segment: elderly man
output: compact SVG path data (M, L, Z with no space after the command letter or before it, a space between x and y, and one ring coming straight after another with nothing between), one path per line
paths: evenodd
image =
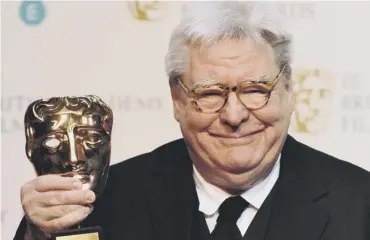
M16 234L16 239L47 239L50 233L70 227L82 222L82 226L102 226L106 240L202 240L206 239L295 240L370 240L370 174L364 170L313 149L295 140L287 134L293 105L291 74L291 38L270 10L269 3L221 2L188 3L185 8L184 17L172 35L166 60L166 65L173 102L174 116L179 123L184 138L163 145L153 151L122 162L111 167L104 194L96 199L91 191L81 190L81 185L66 177L48 176L38 177L22 187L22 200L25 216ZM93 202L94 209L88 207Z

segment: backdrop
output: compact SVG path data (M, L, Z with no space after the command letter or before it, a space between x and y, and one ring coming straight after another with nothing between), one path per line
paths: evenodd
M25 155L25 141L23 121L24 112L29 103L37 98L64 95L97 94L114 109L114 123L112 143L112 164L151 150L162 144L180 137L179 128L172 115L172 108L169 89L164 69L164 59L171 31L180 20L182 2L144 3L137 2L72 2L38 1L16 2L3 2L2 31L3 52L2 59L3 73L2 77L1 120L2 150L1 157L2 203L1 218L3 239L12 239L23 214L20 202L20 186L37 175ZM370 20L370 2L274 2L287 20L294 37L294 72L296 108L290 133L299 140L335 156L370 170L370 29L367 24Z

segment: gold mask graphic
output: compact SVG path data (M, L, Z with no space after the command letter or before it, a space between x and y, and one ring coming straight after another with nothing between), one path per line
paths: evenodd
M162 18L164 14L164 7L162 2L158 1L145 1L137 0L135 1L129 1L127 2L129 10L134 18L138 20L145 21L149 21L158 20Z
M292 116L292 130L296 132L303 133L316 134L324 132L330 122L332 99L334 84L334 76L328 71L324 69L301 69L293 69L293 81L295 110Z
M82 181L84 189L89 189L94 191L97 195L101 194L106 182L110 163L111 145L111 135L113 120L113 115L112 111L99 97L91 95L86 96L70 97L55 97L47 99L40 99L30 104L26 111L25 118L26 150L27 157L32 163L38 175L55 174L77 178Z

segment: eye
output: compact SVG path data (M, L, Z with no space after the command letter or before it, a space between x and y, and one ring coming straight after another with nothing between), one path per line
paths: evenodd
M206 97L209 96L218 96L223 95L225 94L225 90L218 86L210 86L206 87L201 87L194 90L194 93L198 96Z
M99 133L96 132L92 132L90 133L85 137L84 138L85 143L89 146L90 146L90 147L98 144L102 142L102 135Z
M267 92L266 90L256 89L250 89L246 91L243 91L243 93L248 94L266 94Z
M50 138L46 139L43 143L43 146L48 149L51 153L55 151L56 151L56 149L60 146L61 142L61 141L55 138Z
M51 138L44 141L44 146L48 148L57 148L60 144L60 140L53 138Z
M244 94L267 94L269 90L265 87L262 85L249 85L248 87L248 85L241 88L240 92Z
M205 97L214 96L218 96L223 95L223 92L219 91L216 91L212 90L214 91L205 91L199 94L200 97Z

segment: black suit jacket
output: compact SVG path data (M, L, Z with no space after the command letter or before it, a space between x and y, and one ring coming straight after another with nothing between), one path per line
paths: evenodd
M288 136L282 152L280 176L274 188L274 197L272 201L270 217L263 238L253 240L370 240L370 173L360 168L313 149L299 142ZM103 195L96 200L94 212L84 221L83 226L91 226L98 225L102 227L108 240L191 240L190 233L193 208L197 208L197 198L192 175L192 165L184 141L181 139L164 145L149 153L144 154L111 166L108 181ZM15 239L23 239L25 224L24 219L17 231Z

